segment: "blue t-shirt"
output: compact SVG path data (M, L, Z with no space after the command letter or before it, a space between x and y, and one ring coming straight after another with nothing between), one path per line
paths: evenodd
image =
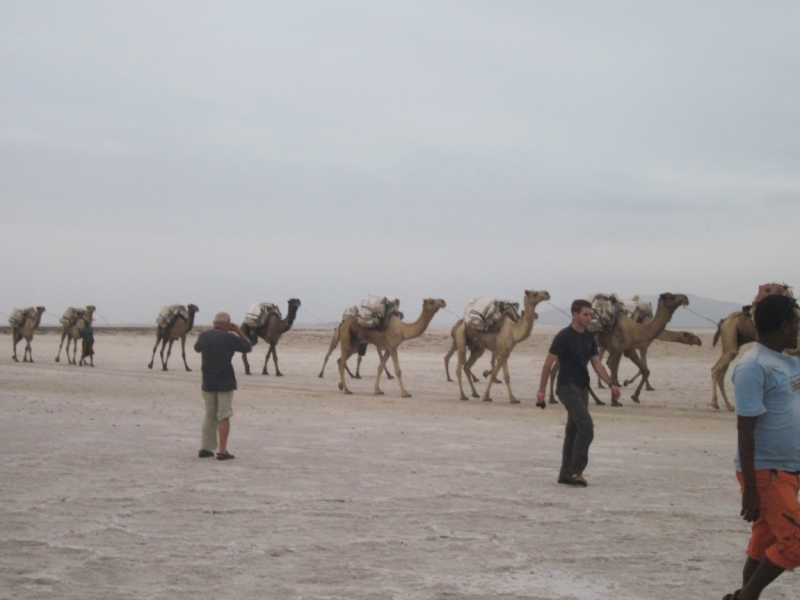
M737 414L744 417L758 417L755 429L755 469L772 469L793 472L800 471L800 359L776 352L756 342L754 347L745 354L740 364L734 369L733 378ZM736 471L741 471L738 450L735 460Z
M581 387L588 387L590 383L590 378L587 365L591 357L598 355L598 348L594 335L585 329L582 333L577 331L570 325L559 332L555 337L548 352L558 356L560 364L557 381L557 387L566 384L571 384Z

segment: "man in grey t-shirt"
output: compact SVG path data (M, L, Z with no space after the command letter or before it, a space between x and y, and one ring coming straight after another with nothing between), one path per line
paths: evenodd
M217 433L219 437L217 460L229 460L235 457L227 451L227 442L229 434L233 392L237 386L234 372L231 361L236 352L249 353L252 349L252 345L236 324L232 323L228 313L219 312L213 321L214 329L201 333L194 346L195 351L202 354L202 393L205 403L205 416L202 427L202 438L199 458L212 457L217 446ZM237 335L230 335L231 330Z

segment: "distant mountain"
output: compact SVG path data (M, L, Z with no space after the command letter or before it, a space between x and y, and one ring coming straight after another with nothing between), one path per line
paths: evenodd
M677 310L669 324L670 329L680 328L715 327L717 322L735 311L741 310L743 304L732 302L714 300L691 294L687 294L690 301L689 307L683 307ZM536 325L547 325L566 326L570 321L570 317L553 308L536 310L539 315ZM642 299L652 303L655 311L659 295L642 295ZM564 307L559 306L565 313L569 313L569 306Z

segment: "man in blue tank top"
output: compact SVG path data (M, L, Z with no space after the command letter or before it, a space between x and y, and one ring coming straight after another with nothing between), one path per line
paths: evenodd
M562 463L557 483L584 487L589 485L582 474L588 462L588 450L594 436L593 422L588 409L589 388L590 380L587 364L591 362L593 368L601 379L610 386L615 401L620 397L620 389L613 384L609 375L599 359L597 344L593 334L586 329L592 317L592 307L588 301L580 299L572 303L571 311L573 320L571 325L560 331L554 338L544 364L537 399L537 406L545 407L544 396L551 369L557 359L560 364L557 381L556 394L567 410L568 415L562 452Z

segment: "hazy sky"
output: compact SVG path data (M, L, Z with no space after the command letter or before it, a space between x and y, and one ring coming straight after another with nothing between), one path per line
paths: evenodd
M0 242L0 311L42 303L53 317L70 305L94 304L111 323L151 322L164 303L198 303L205 323L216 310L229 310L238 320L251 302L301 299L304 307L327 322L368 292L398 296L408 317L415 318L424 297L443 297L459 315L468 299L480 294L521 300L524 288L549 290L556 305L601 290L626 296L672 291L743 302L751 300L759 283L777 279L800 287L796 240L800 213L800 2L434 2L159 2L0 2L0 199L3 215ZM300 322L315 322L301 310Z

